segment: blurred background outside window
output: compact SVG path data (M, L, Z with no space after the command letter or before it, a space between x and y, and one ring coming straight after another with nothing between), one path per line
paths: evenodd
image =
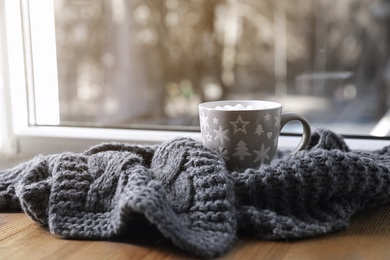
M55 26L60 114L60 125L161 129L199 130L198 107L199 102L224 99L254 99L278 101L284 105L284 111L293 111L304 114L314 126L326 127L342 134L370 135L379 122L389 117L390 63L390 0L344 0L340 1L318 0L158 0L54 0ZM300 131L299 125L289 124L284 132Z

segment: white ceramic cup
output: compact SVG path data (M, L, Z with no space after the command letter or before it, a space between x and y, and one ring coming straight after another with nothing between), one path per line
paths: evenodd
M220 153L226 162L228 169L233 170L251 168L256 168L263 164L268 164L275 156L277 152L279 134L284 125L288 122L293 120L297 120L302 124L303 128L302 140L294 152L304 149L310 141L311 129L308 121L302 116L296 113L282 113L282 105L275 102L255 100L227 100L225 101L216 101L203 103L199 105L199 114L201 134L203 142L205 146Z

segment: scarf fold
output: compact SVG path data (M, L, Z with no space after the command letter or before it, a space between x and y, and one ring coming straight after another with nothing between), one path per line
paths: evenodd
M206 148L200 143L188 138L177 138L156 146L143 146L115 143L105 143L92 147L83 153L64 153L45 156L41 155L27 162L18 165L13 168L0 171L0 210L21 209L33 220L48 227L51 233L65 238L84 239L109 239L134 229L140 216L158 229L160 233L182 249L200 257L211 258L228 252L238 237L243 234L265 239L282 239L312 237L347 228L352 215L359 210L390 203L390 147L371 152L351 151L340 136L328 130L318 130L312 134L311 142L306 150L294 154L279 152L279 157L274 159L270 165L263 165L257 169L248 169L242 172L228 172L223 159L216 153Z

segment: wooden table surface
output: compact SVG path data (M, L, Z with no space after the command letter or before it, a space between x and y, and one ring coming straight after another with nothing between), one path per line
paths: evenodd
M179 250L168 241L154 234L147 234L140 232L136 234L124 235L114 241L93 241L65 240L50 234L47 230L28 218L24 213L0 213L0 259L135 259L197 259ZM266 241L247 238L240 239L228 254L224 255L220 259L330 259L390 259L390 206L386 206L359 213L352 218L350 229L332 234L314 238L285 242Z
M16 212L1 212L0 217L0 259L26 259L30 260L37 259L196 259L195 257L180 250L171 244L169 240L163 238L157 232L149 231L145 232L141 229L125 235L111 241L94 241L64 240L49 233L46 229L30 219L24 213ZM234 246L230 252L218 259L329 259L390 259L390 206L383 206L358 213L352 218L350 226L347 230L319 237L292 241L267 241L248 238L241 238ZM8 166L0 159L0 169ZM15 164L17 160L10 164Z

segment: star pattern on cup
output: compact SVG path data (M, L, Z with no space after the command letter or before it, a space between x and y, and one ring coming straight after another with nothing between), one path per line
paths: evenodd
M241 115L239 115L236 121L230 121L230 125L231 123L234 127L234 134L235 134L240 131L246 134L247 133L246 129L246 125L249 124L249 121L243 121L241 117Z
M206 138L207 142L211 142L212 140L212 135L210 133L206 133Z
M200 113L200 124L202 132L202 137L204 144L211 144L214 148L226 161L230 161L231 163L246 164L248 161L260 164L269 163L274 156L274 152L278 145L279 129L281 125L281 117L278 112L270 111L264 111L260 118L248 120L247 115L242 113L235 113L228 117L230 119L221 118L216 114L211 114L206 111ZM248 139L248 135L253 135L253 138L258 138L261 140Z
M269 121L271 116L268 112L264 117L265 121Z
M208 121L208 115L205 115L203 112L202 115L200 117L200 126L201 128L206 130L209 126Z
M279 128L281 124L281 120L279 116L276 115L275 118L275 127L278 127Z
M254 161L256 162L260 161L262 165L267 159L268 161L270 158L268 152L269 154L270 147L266 148L265 149L264 143L263 143L260 150L254 150L254 152L257 156Z
M230 141L230 140L227 136L227 134L229 130L227 129L223 129L221 125L220 124L218 130L214 129L212 130L215 132L216 136L215 135L214 139L219 139L221 144L223 144L226 139L226 141Z

